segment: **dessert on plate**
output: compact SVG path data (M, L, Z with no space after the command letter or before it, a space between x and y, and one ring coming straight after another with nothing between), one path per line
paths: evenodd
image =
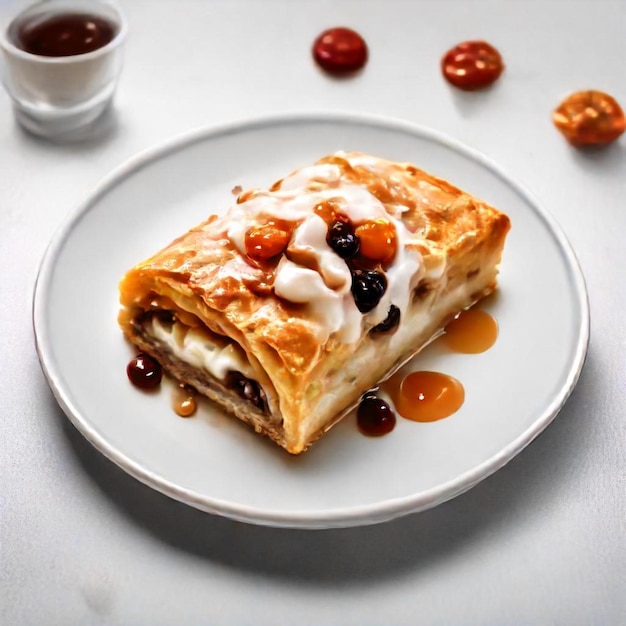
M213 215L128 271L120 283L121 310L118 319L125 336L141 350L156 358L171 376L190 385L294 455L305 450L357 404L362 394L398 369L439 333L456 314L494 291L504 242L511 223L506 215L456 187L411 165L356 152L338 152L294 171L267 189L250 189L239 194L235 203L222 215Z

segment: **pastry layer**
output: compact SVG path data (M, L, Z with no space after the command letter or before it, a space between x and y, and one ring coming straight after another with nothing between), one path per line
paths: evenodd
M246 190L223 216L212 216L127 273L120 285L122 308L119 321L128 339L157 358L171 375L192 385L292 453L302 452L357 402L363 393L390 374L439 333L449 319L495 289L497 271L509 223L507 216L455 187L408 164L392 162L360 153L337 153L293 173L266 190ZM327 243L328 228L338 216L356 228L378 222L392 230L390 258L367 258L364 233L360 253L345 261ZM353 278L362 269L373 269L385 277L386 289L377 304L363 314L353 296ZM284 233L284 248L274 256L261 259L251 246L253 231L268 234ZM400 323L386 333L371 330L385 321L392 305L400 311Z

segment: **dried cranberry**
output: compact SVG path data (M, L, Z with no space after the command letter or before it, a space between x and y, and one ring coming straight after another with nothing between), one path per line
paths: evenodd
M396 422L396 418L395 414L391 408L385 401L368 392L362 399L357 411L357 425L362 433L369 436L381 436L389 433L394 429Z
M441 62L441 66L444 77L453 85L461 89L469 91L483 88L492 84L498 79L504 69L504 64L499 51L485 41L467 41L457 45L446 53Z
M352 284L351 289L354 300L357 307L361 313L367 313L376 307L385 293L387 286L387 280L385 274L376 270L361 270L352 270Z
M385 333L396 329L399 324L401 317L401 311L397 306L392 304L388 310L388 314L385 320L372 328L371 331L373 333Z
M143 389L153 389L159 386L162 378L162 369L160 364L152 357L144 353L140 353L129 362L127 368L127 375L132 384Z
M359 238L355 234L353 226L350 222L339 220L335 220L328 229L327 240L328 245L343 259L352 258L358 254L360 246Z
M339 76L360 70L366 63L368 58L368 48L363 38L356 32L351 29L343 27L337 27L322 32L315 41L313 45L313 56L318 65L328 73Z

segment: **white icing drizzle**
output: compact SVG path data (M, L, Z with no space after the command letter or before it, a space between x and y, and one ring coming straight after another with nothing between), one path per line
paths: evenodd
M397 219L407 208L402 206L389 207L393 216L385 207L365 186L342 181L341 170L337 165L325 163L296 170L282 181L280 188L274 191L258 191L245 201L232 207L227 216L229 224L227 237L245 257L245 232L255 223L274 218L298 223L287 251L276 268L273 291L280 297L290 302L307 304L308 316L320 326L318 333L322 342L334 334L343 343L354 343L360 338L364 322L370 326L381 322L386 318L390 304L398 306L403 314L407 311L413 290L424 273L423 261L419 252L407 245L414 241L423 241L415 234L410 233L401 220ZM375 309L366 315L359 313L351 293L351 275L346 263L326 243L327 227L323 219L313 212L315 205L330 200L356 225L369 220L384 219L391 221L396 229L398 246L396 256L385 272L388 284L387 291ZM354 165L366 166L373 171L379 169L380 160L373 156L336 153ZM306 267L297 264L293 259L303 258L290 252L304 252L308 262Z
M323 219L317 215L313 214L308 217L295 231L287 251L304 252L315 260L325 284L331 289L345 291L344 287L350 288L351 280L351 275L348 267L344 260L335 253L326 242L327 226Z
M296 264L285 257L280 260L276 273L274 284L274 290L277 295L291 302L298 303L305 303L312 302L319 299L332 298L337 294L326 286L321 275L316 271Z
M297 190L308 185L313 181L323 182L328 184L338 182L341 178L341 170L336 164L318 164L302 168L292 173L284 179L281 184L281 190Z

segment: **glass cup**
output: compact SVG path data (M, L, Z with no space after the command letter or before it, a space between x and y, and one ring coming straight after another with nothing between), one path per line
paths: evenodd
M127 23L123 14L113 3L102 0L45 0L29 7L15 17L0 36L0 44L4 57L3 83L12 100L17 120L28 130L35 134L51 138L58 138L88 128L98 119L111 103L122 67L123 44L127 33ZM45 56L28 52L21 48L20 35L25 26L44 22L55 15L87 15L104 19L113 29L113 39L94 51L66 56Z

